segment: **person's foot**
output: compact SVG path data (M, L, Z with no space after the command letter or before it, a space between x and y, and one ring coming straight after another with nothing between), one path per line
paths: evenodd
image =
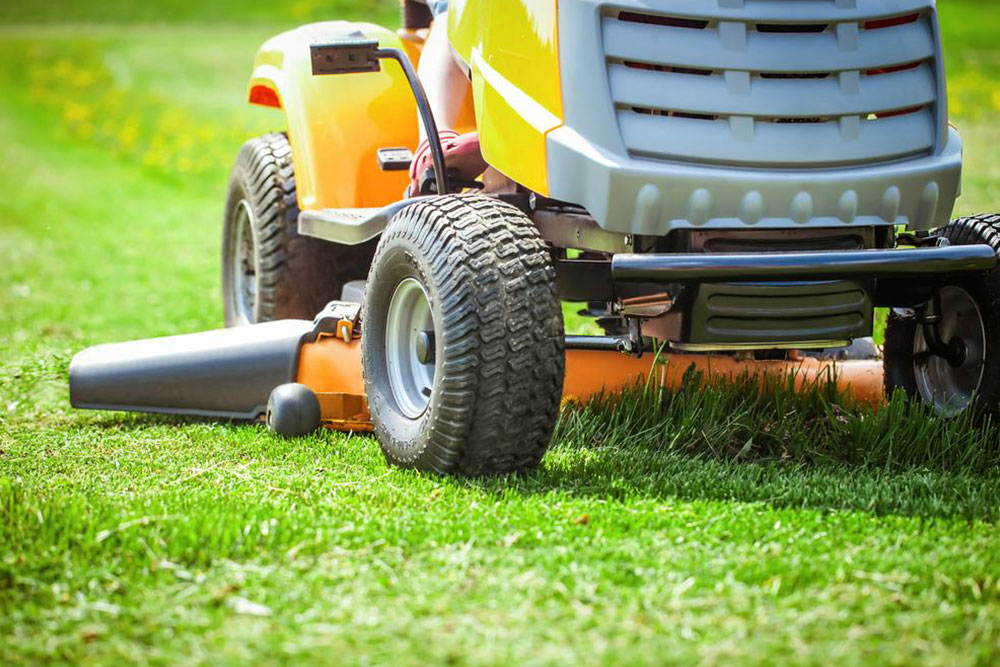
M475 179L487 169L487 164L481 154L477 132L459 134L453 130L441 130L439 133L449 178L467 182ZM433 160L429 142L425 139L418 148L410 167L411 184L408 191L410 195L422 194L421 185L434 180Z

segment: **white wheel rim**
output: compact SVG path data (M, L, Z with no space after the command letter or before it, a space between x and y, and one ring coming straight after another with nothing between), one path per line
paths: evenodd
M957 337L965 346L965 354L961 364L954 366L946 359L931 354L924 363L913 362L917 387L923 401L944 416L953 416L968 408L980 386L985 368L986 340L982 314L974 298L965 290L956 286L948 286L941 289L938 295L940 303L940 320L937 325L939 337L946 343ZM918 326L915 334L914 347L915 356L928 350L922 328Z
M429 403L435 379L434 329L432 314L426 292L422 284L414 278L405 278L396 288L389 305L386 326L386 359L389 382L393 397L400 411L408 418L416 419L424 413ZM428 355L422 361L418 352L430 340Z
M258 276L255 219L251 206L246 200L240 200L236 208L232 230L232 249L233 255L231 267L232 299L238 324L247 325L255 322L255 310L257 298Z

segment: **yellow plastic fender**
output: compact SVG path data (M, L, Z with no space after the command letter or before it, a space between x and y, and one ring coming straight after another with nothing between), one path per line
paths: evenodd
M312 76L309 45L349 39L374 39L383 47L405 48L397 33L373 24L333 21L305 25L271 38L258 51L248 89L250 103L284 109L292 151L299 205L302 210L329 208L379 207L401 199L408 182L406 171L384 172L377 166L376 149L383 147L416 147L418 137L416 105L401 69L395 62L383 61L381 72Z
M559 65L557 0L449 0L448 33L450 44L471 69L477 123L483 155L487 162L503 174L543 196L548 194L546 150L546 134L563 124L562 92Z

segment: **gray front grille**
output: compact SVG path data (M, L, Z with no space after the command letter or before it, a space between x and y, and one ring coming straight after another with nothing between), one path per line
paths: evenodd
M622 138L631 156L657 159L766 168L820 168L875 163L932 153L943 135L945 114L939 103L943 96L933 4L923 0L673 0L645 5L657 10L627 11L605 6L601 21L609 82Z
M850 281L821 281L817 282L773 284L706 283L697 286L692 301L686 342L700 344L774 344L813 341L844 341L871 335L873 310L869 292L860 284Z

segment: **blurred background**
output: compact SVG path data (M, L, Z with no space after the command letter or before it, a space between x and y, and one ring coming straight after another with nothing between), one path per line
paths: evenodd
M247 138L284 127L281 112L246 105L246 84L256 48L271 35L304 22L337 18L369 20L393 27L399 23L396 0L239 0L166 0L143 2L128 0L3 0L0 11L0 181L5 185L0 214L0 367L65 364L71 353L90 343L205 329L222 324L218 258L223 200L229 170L240 146ZM944 0L940 5L948 69L952 121L962 130L966 144L965 190L956 214L1000 209L1000 10L994 0Z

